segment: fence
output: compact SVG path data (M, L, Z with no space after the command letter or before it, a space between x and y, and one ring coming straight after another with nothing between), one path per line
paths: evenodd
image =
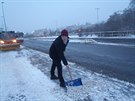
M118 37L119 36L120 37L132 35L135 35L135 30L131 30L127 31L107 31L95 32L91 32L81 33L87 35L91 35L91 36L95 35L99 37Z

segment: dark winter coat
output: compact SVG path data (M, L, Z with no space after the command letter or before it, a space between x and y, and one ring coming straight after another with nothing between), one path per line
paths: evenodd
M61 61L62 60L65 66L66 65L68 64L66 59L64 55L64 52L69 41L68 39L67 44L64 44L62 39L60 35L59 38L58 36L52 44L50 48L49 53L51 59Z

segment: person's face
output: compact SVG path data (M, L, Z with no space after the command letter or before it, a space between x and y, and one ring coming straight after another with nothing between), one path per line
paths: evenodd
M64 43L65 45L67 43L68 37L66 36L61 36Z

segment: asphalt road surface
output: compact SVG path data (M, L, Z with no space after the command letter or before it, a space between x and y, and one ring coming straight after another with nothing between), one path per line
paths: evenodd
M95 72L102 73L111 77L117 78L121 80L127 81L135 84L135 47L131 46L127 46L111 45L94 44L88 43L87 44L81 43L69 43L66 50L66 54L67 60L74 62L82 66ZM25 40L23 44L23 45L33 49L47 53L49 52L49 48L52 42L43 41L39 40Z

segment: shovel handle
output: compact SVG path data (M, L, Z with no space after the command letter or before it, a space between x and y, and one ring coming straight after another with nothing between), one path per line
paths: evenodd
M69 68L69 66L66 66L69 73L70 78L72 81L72 77L71 72Z

